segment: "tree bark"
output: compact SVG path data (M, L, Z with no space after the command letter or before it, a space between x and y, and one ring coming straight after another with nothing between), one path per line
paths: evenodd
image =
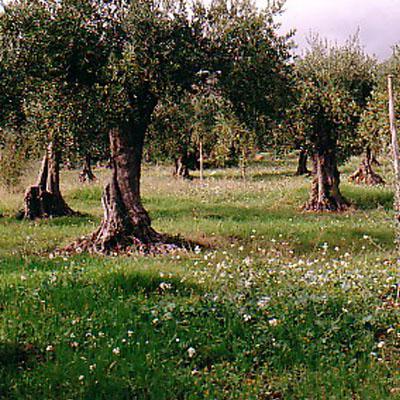
M341 193L339 188L340 182L340 174L337 167L337 161L333 152L329 151L321 151L313 153L313 178L311 194L309 201L305 205L304 209L308 211L322 212L327 211L334 211L339 212L347 210L350 205L344 198Z
M36 185L29 188L26 192L24 200L24 210L21 217L32 220L40 218L57 217L75 215L76 213L68 206L63 197L60 190L60 152L56 150L54 144L50 143L43 159L41 168Z
M79 241L68 247L66 251L76 250L107 254L124 251L137 250L145 251L165 244L166 237L156 232L151 226L151 220L141 201L140 189L141 169L144 139L151 115L156 104L154 100L140 111L139 115L132 116L126 123L110 131L110 138L112 173L111 181L106 185L102 199L104 214L100 227L90 236Z
M372 165L377 160L373 156L370 148L368 146L365 153L365 156L362 161L357 171L350 176L349 180L357 184L364 184L372 186L376 185L385 184L385 182L381 176L376 173L373 169Z
M48 175L49 163L47 151L46 151L45 155L42 160L41 169L39 173L37 182L36 186L38 186L41 191L46 191L47 187L47 181Z
M88 152L85 156L83 168L80 174L79 179L81 183L88 182L92 182L96 180L96 178L92 170L91 161L91 156Z
M175 177L179 177L185 179L190 179L189 166L189 155L187 149L184 147L180 147L179 150L179 154L177 158L175 158L175 166L174 175Z
M306 150L302 149L301 149L299 154L297 171L296 172L296 176L308 175L310 172L307 168L308 154Z

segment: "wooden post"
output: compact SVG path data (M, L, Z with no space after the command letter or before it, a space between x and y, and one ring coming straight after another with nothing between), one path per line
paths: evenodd
M396 226L396 238L398 249L400 251L400 156L396 124L395 109L395 105L393 89L393 76L389 74L388 79L388 85L389 107L389 111L390 127L392 142L392 147L394 164L395 178L395 200Z
M203 148L203 144L201 140L199 144L200 160L200 181L203 182L204 178L204 161Z
M241 176L243 180L246 180L246 152L244 148L242 149L241 164Z
M400 156L396 123L395 107L395 103L393 89L393 76L389 74L388 79L389 109L390 128L391 132L394 163L395 175L395 207L396 219L395 232L396 238L397 250L400 251ZM396 304L399 304L400 296L400 283L397 283ZM400 265L400 257L398 257L397 264Z

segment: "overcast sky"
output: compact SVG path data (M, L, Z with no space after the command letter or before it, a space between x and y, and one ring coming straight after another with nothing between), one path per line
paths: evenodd
M400 0L287 0L285 7L286 11L280 19L285 31L295 27L297 31L295 39L301 48L305 46L307 37L310 32L316 32L330 40L343 43L349 35L354 34L359 26L360 30L360 38L366 49L370 53L376 54L381 60L391 56L391 46L396 43L400 43ZM256 0L260 7L267 5L267 0Z
M286 11L280 19L284 32L296 27L297 33L295 38L300 50L306 45L306 39L310 32L315 32L332 41L342 43L360 28L360 39L369 53L375 54L382 60L390 56L391 52L391 46L400 42L400 0L286 0ZM256 0L258 5L262 7L268 5L268 0Z

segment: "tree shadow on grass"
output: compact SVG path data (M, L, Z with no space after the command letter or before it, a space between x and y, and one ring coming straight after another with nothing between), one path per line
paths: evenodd
M39 285L46 294L46 299L60 315L64 313L68 314L72 311L80 313L84 310L97 313L99 305L112 307L113 301L127 301L143 297L156 299L165 296L173 296L181 299L205 294L206 288L189 281L183 282L180 277L161 277L159 270L145 271L131 271L111 272L107 270L112 266L113 260L100 265L106 271L101 275L93 279L91 272L82 277L80 270L75 270L63 277L59 276L57 281L63 284L52 286L46 277ZM3 294L8 302L12 303L12 292ZM137 269L143 268L143 258L138 263ZM86 267L90 268L90 263L86 263ZM94 264L99 260L93 259Z
M125 294L129 295L141 293L147 295L161 295L166 293L170 293L184 297L189 297L193 295L203 295L206 289L194 283L184 282L178 277L160 277L158 273L142 272L134 272L128 273L119 272L110 274L104 277L103 283L112 291L116 290Z
M1 373L14 372L17 370L21 371L32 368L39 363L43 362L45 358L42 352L32 344L28 344L22 345L15 342L0 342L0 369Z
M9 342L0 342L0 398L3 399L12 398L12 393L11 382L15 381L15 376L19 373L30 369L37 365L41 360L37 358L39 353L34 349L11 341Z
M301 211L299 207L286 207L282 209L266 209L263 205L246 208L228 204L216 206L207 206L196 209L194 217L197 225L197 230L204 231L205 236L209 230L215 231L215 226L219 229L218 235L228 239L233 237L239 241L251 243L257 240L261 247L277 247L270 240L281 238L286 241L290 241L290 245L297 254L304 254L315 251L322 243L327 242L354 251L361 251L362 246L366 245L364 235L369 235L374 242L373 247L382 246L388 249L393 248L393 232L384 224L380 224L379 220L362 218L364 222L360 222L360 212L340 214L332 213L306 213ZM354 203L358 202L359 210L371 208L389 207L392 197L391 193L367 192L361 191L361 195L354 201L354 196L348 196ZM159 210L154 212L156 219L183 220L194 212L192 208L186 205L176 208ZM251 228L256 229L258 239L251 239Z
M275 171L249 171L246 175L246 179L250 181L269 181L276 180L280 179L284 177L292 177L296 174L293 170L289 169L278 169ZM240 171L236 171L227 177L222 171L220 172L217 171L210 174L209 177L216 180L229 179L229 180L246 182L241 175Z
M81 226L93 224L97 224L100 219L94 216L84 213L70 217L66 217L52 218L41 220L39 224L45 224L51 226L59 227L70 226Z
M343 190L344 196L350 200L358 209L363 210L371 210L381 208L388 211L393 209L394 199L394 194L392 190L385 188L379 187L375 187L349 186L345 186Z
M87 213L79 213L73 216L57 217L44 218L42 219L37 219L34 221L19 218L19 215L9 216L5 217L1 219L1 222L8 225L13 224L18 224L22 225L35 223L39 225L58 226L70 226L72 225L77 226L81 226L86 225L94 221L100 220L99 218L91 215Z
M254 181L266 181L277 180L285 177L287 178L294 177L295 175L295 170L289 169L279 169L275 171L263 172L256 172L248 176Z

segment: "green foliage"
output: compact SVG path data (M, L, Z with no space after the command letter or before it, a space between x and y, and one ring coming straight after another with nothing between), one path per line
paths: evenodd
M227 102L240 122L230 124L241 129L230 129L234 148L238 147L238 131L244 142L249 134L257 133L259 138L265 134L268 123L282 114L288 81L289 37L278 35L274 18L280 11L280 6L271 6L260 12L252 1L213 1L209 7L184 1L162 1L102 2L69 0L61 1L18 0L8 5L1 19L0 34L6 49L5 68L14 88L21 88L18 95L11 93L14 103L12 109L21 112L24 129L34 135L41 148L51 139L69 159L79 158L88 152L105 156L108 130L114 128L134 130L139 127L148 125L153 109L158 102L176 102L185 109L185 93L192 92L196 85L202 86L207 76L219 76L215 82L220 98L209 101L200 96L192 96L190 101L197 120L190 125L192 147L202 140L210 154L213 141L222 143L221 138L210 138L214 132L210 124L211 108L215 109L216 104ZM176 142L170 128L167 142ZM164 141L166 134L162 133L156 142ZM181 139L187 133L178 133L176 139ZM180 145L187 146L185 140Z
M254 148L255 142L255 133L243 125L238 119L234 113L232 105L222 96L211 88L207 88L200 88L194 93L187 93L177 102L170 98L159 104L154 114L152 124L149 130L148 151L152 159L159 159L163 157L167 159L176 159L184 154L197 154L200 142L203 146L203 150L207 156L208 165L224 166L235 161Z
M391 73L394 77L393 81L395 101L396 120L400 120L400 84L399 80L400 66L400 52L398 48L395 48L392 57L381 65L379 69L379 78L368 102L362 114L360 123L358 130L359 140L364 147L369 146L375 154L384 153L389 151L391 141L389 115L388 114L388 89L387 78Z
M4 185L8 189L12 190L17 186L26 167L29 140L25 141L22 144L15 140L20 139L14 135L5 135L5 138L0 150L0 184Z
M282 5L278 2L261 11L257 10L253 1L213 1L210 9L208 27L210 33L211 45L216 54L215 63L215 68L221 72L218 82L223 92L232 104L238 118L249 128L262 134L266 134L264 128L266 124L282 115L288 97L291 67L288 61L291 57L289 40L291 36L280 36L277 32L275 16L280 13Z
M323 41L318 36L311 41L311 48L304 57L296 63L298 100L291 116L291 124L298 142L302 142L314 151L328 150L334 152L338 160L344 160L354 153L354 145L357 141L357 126L374 84L376 61L364 53L356 37L352 38L343 46L331 45Z

